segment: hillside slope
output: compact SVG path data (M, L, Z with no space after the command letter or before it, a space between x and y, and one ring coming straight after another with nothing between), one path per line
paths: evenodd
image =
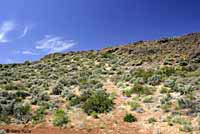
M181 132L186 133L191 132L198 133L200 120L199 115L200 101L199 97L200 83L200 33L194 33L183 36L172 38L164 38L159 40L149 41L141 41L131 44L108 48L97 51L87 51L49 54L37 62L30 62L27 61L22 64L0 64L0 124L0 128L10 130L16 127L21 129L18 124L26 124L35 133L45 133L46 128L52 129L52 133L62 133L66 132L81 133L136 133L140 134L155 133L161 133L172 134ZM67 127L62 129L58 129L52 126Z

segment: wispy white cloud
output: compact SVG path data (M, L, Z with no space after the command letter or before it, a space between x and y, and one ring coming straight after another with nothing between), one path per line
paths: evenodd
M5 43L9 42L9 40L6 35L9 34L7 33L15 29L15 23L12 21L4 21L0 26L0 43Z
M49 53L61 52L71 48L72 47L76 44L73 40L66 40L62 37L56 36L46 35L45 38L37 42L36 50L37 49L38 49L46 51Z
M35 56L36 55L40 55L40 53L33 51L29 49L26 49L22 50L17 50L11 51L11 53L15 54L19 54L22 55L20 54L25 55L31 55Z
M5 60L6 65L7 64L14 63L16 61L13 59L9 58Z
M25 27L22 34L18 37L21 38L25 37L29 30L29 26L25 26Z
M37 53L33 52L29 50L24 50L26 51L22 51L21 54L26 55L40 55Z
M19 60L14 57L7 57L9 58L4 58L2 61L3 64L10 64L17 63L21 63L23 62Z

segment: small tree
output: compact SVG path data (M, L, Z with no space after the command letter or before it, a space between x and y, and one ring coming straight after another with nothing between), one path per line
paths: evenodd
M104 91L97 91L93 93L86 101L83 105L82 107L86 113L90 115L90 114L94 112L98 113L102 113L109 112L111 109L112 111L113 105L113 101L110 99L109 94L108 94Z

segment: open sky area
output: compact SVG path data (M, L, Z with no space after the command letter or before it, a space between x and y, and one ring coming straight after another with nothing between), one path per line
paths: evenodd
M26 60L32 61L37 60L50 53L99 49L116 45L126 44L140 40L147 40L158 39L162 37L171 37L200 31L200 0L0 0L0 64L11 63L16 63L23 62Z

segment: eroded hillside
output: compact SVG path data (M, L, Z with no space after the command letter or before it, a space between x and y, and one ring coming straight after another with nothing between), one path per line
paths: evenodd
M18 64L0 65L0 128L9 130L16 128L22 129L24 124L35 133L44 133L47 128L52 130L51 133L64 133L68 132L75 133L130 133L145 134L149 133L164 134L187 133L191 132L195 133L199 133L200 117L200 97L200 33L194 33L183 36L174 38L165 38L153 41L141 41L131 44L108 48L97 51L71 52L62 54L60 53L48 55L36 62L29 62L27 61L23 64ZM61 126L63 129L56 128Z

